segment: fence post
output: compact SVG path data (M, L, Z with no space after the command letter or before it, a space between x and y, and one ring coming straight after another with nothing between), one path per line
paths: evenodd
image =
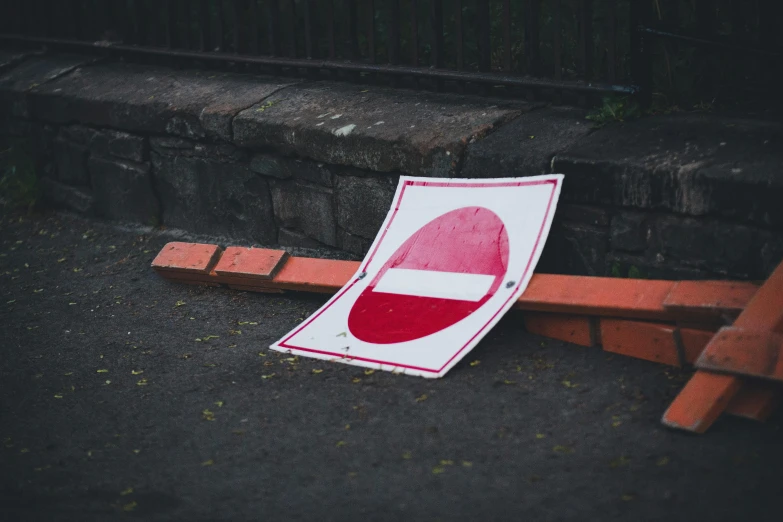
M650 24L652 6L649 0L631 0L630 10L631 38L631 77L632 81L638 89L637 96L640 105L644 108L648 108L652 101L652 66L650 50L650 39L643 30Z

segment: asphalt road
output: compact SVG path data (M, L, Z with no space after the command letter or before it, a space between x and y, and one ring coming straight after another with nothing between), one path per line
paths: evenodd
M64 215L5 217L0 224L0 520L188 520L316 520L320 521L387 520L600 520L779 521L783 446L780 413L765 424L724 417L706 436L691 436L663 428L658 419L688 375L665 367L528 335L513 310L466 359L440 381L401 376L270 352L267 346L319 307L323 296L266 295L172 284L157 277L148 265L169 237L160 232L125 230Z

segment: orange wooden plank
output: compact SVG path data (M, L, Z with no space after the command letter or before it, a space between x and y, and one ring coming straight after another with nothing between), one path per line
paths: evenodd
M778 406L780 402L780 397L781 387L775 383L771 383L758 381L747 381L742 387L729 404L726 409L726 413L763 422L769 417Z
M574 316L550 313L530 312L525 312L523 318L526 330L531 333L584 346L591 347L597 345L590 318L585 316Z
M600 321L601 337L603 349L610 352L673 366L681 366L680 357L675 336L676 326L665 324L602 318Z
M696 361L716 332L709 330L703 330L691 328L681 328L679 330L683 348L685 362L692 364Z
M783 334L783 263L781 263L767 280L760 288L734 323L733 326L753 330L767 330Z
M720 317L734 318L741 313L752 297L759 290L757 284L733 281L681 281L675 283L671 291L663 303L665 309L677 312L713 314Z
M265 249L261 248L228 247L223 254L213 270L218 276L229 276L268 280L272 278L284 264L288 257L288 253L282 250Z
M740 389L742 381L732 376L699 371L688 382L664 414L662 421L665 426L703 434L717 419Z
M537 274L532 277L528 287L515 306L520 309L582 315L596 315L655 320L674 321L677 316L663 307L663 303L675 282L669 281L643 280L543 274Z
M227 287L234 290L243 291L249 291L254 292L276 294L281 294L285 292L282 289L274 288L266 288L258 286L248 285L241 285L231 284Z
M288 290L327 293L333 293L349 282L350 278L356 274L360 266L359 262L311 258L291 257L273 279L271 283L276 287Z
M205 274L209 272L219 257L221 252L220 247L216 245L178 242L171 242L166 244L153 261L151 266L157 271L176 271Z
M711 341L697 361L696 366L700 369L766 379L783 381L783 334L766 331L753 330L731 327L725 327L720 330Z

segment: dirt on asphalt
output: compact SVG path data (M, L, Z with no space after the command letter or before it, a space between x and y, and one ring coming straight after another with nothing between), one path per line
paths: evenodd
M778 413L765 424L725 417L706 435L697 437L665 429L658 420L689 373L526 334L517 312L510 312L482 343L442 380L426 380L271 352L268 346L324 303L325 296L256 294L175 284L162 280L150 268L151 259L172 236L164 231L123 228L64 214L6 215L0 223L0 520L95 521L131 519L157 521L352 520L599 520L780 521L783 414Z

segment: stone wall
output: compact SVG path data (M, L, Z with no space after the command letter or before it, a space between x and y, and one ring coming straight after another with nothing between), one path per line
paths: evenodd
M440 177L506 177L558 172L566 175L561 202L538 270L574 274L685 278L726 277L761 279L783 258L783 210L782 133L780 123L697 114L656 117L594 131L579 110L505 101L322 82L304 82L221 72L191 71L96 61L88 57L36 55L0 52L0 139L25 138L33 145L47 202L85 215L231 237L238 244L297 246L344 250L358 256L365 253L383 221L401 174Z

